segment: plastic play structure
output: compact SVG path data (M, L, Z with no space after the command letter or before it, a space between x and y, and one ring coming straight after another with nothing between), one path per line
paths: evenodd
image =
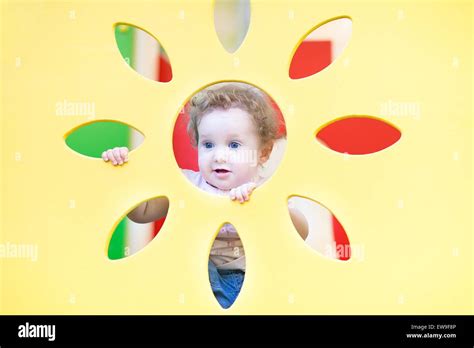
M472 314L472 47L467 35L472 25L471 5L446 1L426 4L422 1L362 2L252 1L250 26L242 45L233 54L223 48L213 28L213 1L118 3L67 2L29 3L10 1L2 6L3 69L2 102L1 245L37 245L38 260L4 256L0 260L1 297L0 310L4 314ZM255 191L250 202L242 206L220 197L203 194L181 175L173 151L173 131L182 106L193 93L212 83L235 80L255 84L273 98L285 117L288 143L283 159L273 177ZM297 235L288 214L287 199L291 194L313 199L329 209L343 225L353 247L365 250L362 258L343 261L326 258L315 252ZM85 123L110 119L132 126L144 134L144 142L131 153L133 161L120 168L103 165L102 160L78 154L66 145L64 136ZM209 286L207 267L210 248L220 225L228 221L236 227L245 247L247 267L244 285L234 305L226 311L219 306ZM107 253L113 230L129 210L142 201L165 195L170 201L169 213L157 237L146 248L131 256L111 261ZM302 78L290 78L289 69L294 52L304 37L318 26L345 15L353 21L350 44L330 66L316 74ZM317 131L349 115L376 118L400 130L401 139L385 149L369 154L342 153L316 140ZM165 47L173 73L170 82L153 81L142 76L125 64L116 45L114 30L116 23L130 23L150 33ZM94 104L96 114L57 114L54 106L63 101ZM403 106L416 104L419 108L414 113Z

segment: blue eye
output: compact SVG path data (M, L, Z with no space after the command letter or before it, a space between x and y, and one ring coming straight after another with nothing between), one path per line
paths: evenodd
M241 146L240 145L240 144L236 142L231 142L229 145L230 148L232 149L236 149Z
M211 142L203 142L204 147L207 149L209 149L213 147L213 143Z

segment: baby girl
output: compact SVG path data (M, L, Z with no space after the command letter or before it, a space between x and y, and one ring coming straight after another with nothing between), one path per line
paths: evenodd
M199 92L191 99L189 114L188 133L193 144L197 148L199 172L183 169L184 175L199 188L207 192L227 196L232 200L242 203L249 200L252 191L264 181L261 172L262 165L269 159L279 127L279 119L268 98L259 89L243 83L220 83L207 88ZM209 273L212 290L223 309L230 307L235 300L241 288L245 273L245 256L241 241L232 224L224 224L218 234L211 250L209 262ZM164 198L158 198L142 203L127 215L131 220L140 223L148 223L166 216L168 209L168 200ZM102 155L104 161L111 161L113 165L122 165L128 161L128 149L123 147L104 151ZM290 216L296 229L304 240L309 232L307 222L302 213L295 209L289 208Z

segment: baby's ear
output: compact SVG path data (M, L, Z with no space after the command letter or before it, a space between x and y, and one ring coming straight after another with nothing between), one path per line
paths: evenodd
M260 152L259 163L262 164L266 162L269 158L271 154L273 147L273 142L269 142L262 147Z

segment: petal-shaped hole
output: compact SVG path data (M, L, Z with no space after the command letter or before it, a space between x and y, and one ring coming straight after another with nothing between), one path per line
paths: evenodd
M320 130L316 132L316 137L322 144L335 151L355 155L369 154L380 151L396 143L401 137L401 132L396 127L381 119L370 116L356 116L354 115L341 118L324 125Z
M250 0L216 0L214 4L214 19L215 29L219 40L225 49L230 53L234 53L241 45L247 34L250 22Z
M118 48L123 58L128 65L137 72L146 78L160 82L169 82L172 78L172 71L170 61L164 48L156 38L148 32L133 25L124 23L117 23L115 26L115 37Z
M108 255L109 259L120 259L134 254L142 249L155 238L163 225L166 218L169 206L169 200L165 197L158 197L141 203L132 209L116 224L108 245Z
M351 248L348 237L344 229L338 220L328 209L317 202L311 199L295 195L289 197L288 202L288 207L291 219L296 230L306 243L317 252L329 258L344 260L348 260L351 256Z
M96 158L101 158L102 152L115 147L126 147L131 150L136 149L144 140L144 135L136 129L124 123L116 121L106 121L95 121L81 125L68 132L64 137L68 147L77 152L83 155Z
M245 257L243 245L235 228L231 223L224 223L219 229L218 233L211 248L208 264L209 279L213 293L221 307L225 309L229 308L234 302L239 295L245 276Z
M350 39L352 31L352 20L347 17L339 17L316 27L310 30L299 43L293 54L289 70L289 75L291 79L299 79L313 75L324 69L332 63L336 58L340 56L346 47Z
M283 157L286 146L286 130L284 118L276 103L261 89L243 82L229 81L230 82L217 83L200 90L191 96L177 117L173 135L173 148L176 161L186 178L196 186L209 193L224 195L228 190L254 180L260 186L274 174ZM210 156L222 156L218 169ZM213 148L206 148L204 143L210 143ZM236 148L232 148L232 143L236 141L240 145L234 144ZM217 173L222 168L226 173Z

